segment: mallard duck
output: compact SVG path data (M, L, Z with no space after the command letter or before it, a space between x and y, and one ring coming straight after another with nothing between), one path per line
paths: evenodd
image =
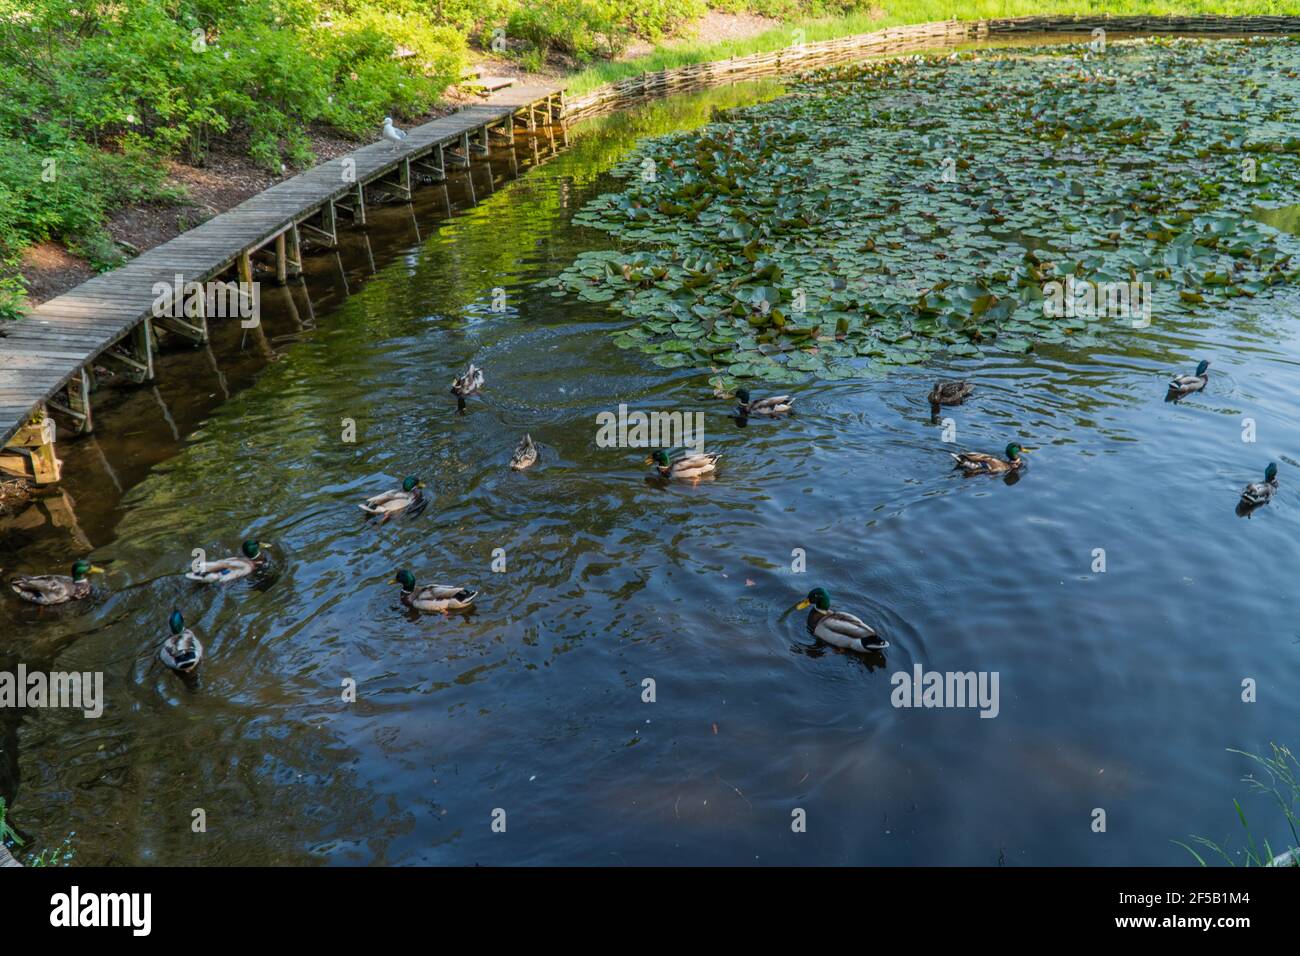
M479 393L484 383L484 373L471 362L465 373L461 376L454 379L450 390L452 394L456 396L458 404L458 409L463 410L465 406L465 400L469 397Z
M1168 385L1169 391L1181 394L1186 394L1204 389L1208 382L1208 369L1211 363L1207 360L1202 360L1197 366L1195 374L1178 376L1172 379Z
M41 605L55 605L86 598L91 592L91 585L87 575L94 573L104 573L102 569L83 559L79 559L71 566L71 576L52 575L15 577L10 583L14 592L27 601Z
M252 574L265 566L268 559L261 549L271 547L255 540L247 540L242 543L241 550L242 554L214 561L202 561L186 575L188 579L204 583L222 583L234 581Z
M173 610L169 619L170 634L165 639L159 651L159 656L164 665L174 671L181 673L189 673L197 668L202 659L203 649L201 642L191 630L185 628L183 618L179 610Z
M477 596L477 591L456 586L430 585L417 589L415 578L408 570L401 570L396 573L393 583L401 584L401 600L404 605L415 610L428 613L437 612L445 613L449 611L469 608Z
M1243 506L1253 508L1268 502L1276 493L1279 487L1277 477L1278 467L1275 463L1271 463L1267 466L1264 476L1264 481L1248 484L1242 493L1240 501Z
M957 380L938 381L928 395L929 402L932 406L951 405L959 404L972 393L975 387L973 383Z
M776 417L785 415L791 412L794 398L784 395L752 400L748 389L742 387L736 390L736 396L738 400L738 415L746 416Z
M967 474L998 474L1018 470L1023 464L1020 455L1033 451L1014 442L1007 445L1005 452L1007 460L1000 459L995 456L977 452L949 453L956 463L954 467L960 468Z
M404 479L400 490L393 490L369 498L358 506L367 513L381 515L380 524L420 502L424 499L422 490L425 486L417 476L409 476Z
M538 451L529 434L525 434L513 454L509 466L514 470L524 470L530 467L537 461Z
M797 611L812 606L807 622L808 631L822 641L840 648L861 652L884 649L889 646L888 641L880 638L872 628L856 616L846 612L830 610L830 595L824 588L818 587L810 591L806 598L795 606Z
M720 458L720 453L711 453L690 455L671 461L667 453L660 448L646 459L646 464L654 464L661 477L692 481L696 481L715 472L717 462Z

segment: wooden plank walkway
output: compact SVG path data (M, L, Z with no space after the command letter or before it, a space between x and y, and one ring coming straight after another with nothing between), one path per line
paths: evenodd
M486 152L489 128L501 127L512 142L516 123L531 129L562 118L563 94L560 88L522 84L501 90L484 101L408 131L408 138L398 145L383 141L362 147L276 185L179 236L145 252L118 269L95 277L72 290L37 306L23 319L0 326L0 449L9 441L40 405L54 398L109 348L146 328L155 308L155 283L208 282L234 265L248 267L247 256L273 242L279 265L299 250L299 226L320 214L325 233L335 231L335 202L353 219L359 187L373 185L409 198L411 161L425 161L431 169L442 170L447 159L467 166L475 152ZM149 355L147 341L135 355L143 361Z

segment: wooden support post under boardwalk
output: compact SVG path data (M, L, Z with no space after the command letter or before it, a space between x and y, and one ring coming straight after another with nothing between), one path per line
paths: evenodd
M430 176L436 181L443 181L446 177L443 144L437 144L424 158L414 159L410 162L414 168ZM437 161L432 161L436 153Z
M304 220L299 223L302 228L320 236L326 240L329 247L334 247L338 245L336 212L333 201L327 201L312 215L319 214L321 221L321 226L314 225Z
M479 131L479 142L473 145L473 149L481 153L486 154L490 152L490 148L488 140L489 136L488 126L484 125ZM468 145L468 137L466 141Z
M346 211L350 214L354 225L365 225L366 221L364 186L359 181L356 185L356 193L352 206L341 203L336 203L337 207Z
M301 240L297 223L292 223L285 233L287 244L287 263L289 271L289 276L295 278L301 275L303 271L301 249Z
M52 398L46 403L50 408L68 415L76 424L76 433L83 434L93 432L93 421L90 394L91 389L90 376L83 366L68 384L63 394L66 395L67 402L59 402Z
M190 302L182 295L180 299L181 306L180 310L184 318L175 317L169 314L155 317L154 321L168 332L174 333L190 340L196 344L206 343L208 339L208 329L206 317L206 303L204 295L195 296ZM169 311L175 311L174 304Z
M287 282L287 252L285 235L282 233L275 238L276 272L276 279L278 284L283 285Z
M0 473L31 479L38 484L56 484L61 478L61 461L56 457L54 445L56 434L55 422L46 416L44 405L40 405L32 420L20 427L13 437L0 452Z
M102 353L101 357L112 359L126 367L126 376L137 385L154 378L153 357L153 339L150 319L144 319L128 335Z

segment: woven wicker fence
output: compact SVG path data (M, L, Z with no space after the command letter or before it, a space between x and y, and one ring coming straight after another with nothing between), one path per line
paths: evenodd
M1199 15L1195 16L1134 16L1116 17L1036 16L994 20L934 22L888 29L725 60L661 70L603 86L565 102L564 117L570 121L623 107L646 99L712 87L733 82L800 73L820 67L859 60L870 56L902 53L1000 36L1055 32L1088 33L1099 27L1117 34L1192 34L1243 35L1300 33L1300 16L1223 17Z

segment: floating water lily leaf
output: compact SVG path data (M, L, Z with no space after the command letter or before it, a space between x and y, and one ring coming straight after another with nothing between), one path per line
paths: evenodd
M619 248L585 253L542 287L610 307L631 321L614 343L643 350L659 362L728 365L728 376L784 382L811 373L820 378L875 374L885 366L922 363L942 347L955 356L977 358L987 348L1022 354L1040 342L1063 348L1088 348L1102 336L1138 335L1125 308L1137 293L1153 314L1175 317L1231 307L1235 300L1300 280L1300 217L1282 210L1300 206L1300 146L1289 107L1300 94L1300 46L1287 38L1244 40L1111 42L1101 59L1082 44L874 60L819 71L769 103L719 112L704 129L647 140L613 168L622 188L590 201L573 220L608 234ZM1255 181L1242 176L1241 157L1258 159ZM639 174L648 158L658 173L651 182ZM954 178L943 176L943 159L952 153Z

